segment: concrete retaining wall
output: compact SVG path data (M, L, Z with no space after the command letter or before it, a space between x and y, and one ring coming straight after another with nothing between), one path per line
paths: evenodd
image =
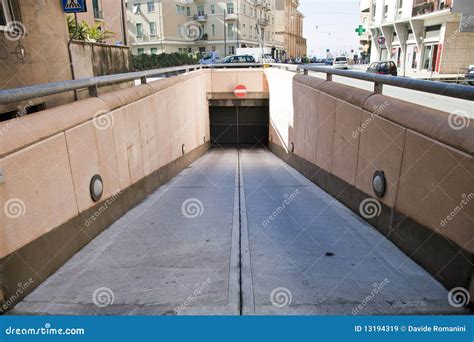
M412 258L424 267L449 289L459 286L469 289L474 299L473 267L474 237L474 123L471 119L464 128L458 130L451 128L449 114L380 95L308 76L292 74L284 71L272 69L266 71L270 89L270 148L278 155L349 207L360 216L368 216L361 211L361 202L369 198L375 199L380 206L374 217L367 219ZM377 198L372 188L372 178L376 170L384 171L387 182L387 191L383 198Z
M206 95L209 91L210 71L198 71L144 85L109 93L5 122L0 123L0 168L3 179L0 183L0 248L1 267L0 271L1 299L10 305L0 308L3 312L39 284L89 241L149 194L205 152L209 145L209 115ZM104 181L103 197L96 203L91 199L89 187L91 178L98 173ZM33 283L18 296L18 284L29 283L30 277ZM187 153L182 155L183 144Z

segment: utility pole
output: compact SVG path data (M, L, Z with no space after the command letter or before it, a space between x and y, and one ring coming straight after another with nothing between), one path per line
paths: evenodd
M227 55L227 44L226 35L227 37L226 30L226 10L224 7L224 18L223 22L224 28L224 59Z

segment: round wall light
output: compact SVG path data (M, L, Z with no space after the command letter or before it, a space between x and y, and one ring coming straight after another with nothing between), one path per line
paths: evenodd
M94 202L98 202L100 199L103 193L103 181L100 175L94 175L91 180L90 185L90 193L91 197Z
M203 139L203 143L206 143L206 137L204 135Z
M374 192L375 193L377 197L382 197L385 195L386 189L386 179L383 171L376 170L374 174L372 180L372 184Z
M186 152L186 148L185 144L182 144L182 154L184 155Z
M273 142L273 136L271 133L270 137L270 141Z
M290 147L290 152L293 153L294 153L294 151L295 147L293 142L291 142Z

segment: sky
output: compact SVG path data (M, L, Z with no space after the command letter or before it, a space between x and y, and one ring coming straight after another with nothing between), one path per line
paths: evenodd
M336 55L344 51L350 52L351 48L358 52L359 43L359 39L355 30L360 23L359 0L300 0L300 4L299 9L305 16L303 24L303 34L307 41L307 54L311 56L326 57L326 49L330 49L331 53Z

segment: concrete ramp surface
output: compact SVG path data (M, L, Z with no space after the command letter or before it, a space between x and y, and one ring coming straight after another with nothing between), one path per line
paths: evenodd
M117 221L85 247L13 309L9 314L140 315L254 315L391 314L455 313L456 309L448 304L448 291L375 229L266 149L222 149L214 148Z

